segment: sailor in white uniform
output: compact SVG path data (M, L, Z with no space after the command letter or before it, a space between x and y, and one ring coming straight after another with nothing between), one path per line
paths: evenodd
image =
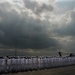
M15 71L18 71L18 59L19 58L15 57Z
M4 69L5 64L3 62L3 58L4 57L0 58L0 71L1 73Z
M33 69L36 69L37 67L37 61L36 57L33 57Z
M43 58L43 69L45 69L45 65L44 64L45 64L44 57L43 55L42 60Z
M48 57L46 57L46 68L48 68Z
M48 67L49 69L51 64L50 61L50 57L48 57Z
M16 61L14 57L12 59L12 70L15 71L15 63Z
M41 69L41 64L40 59L41 61L41 57L38 57L38 68Z
M16 68L16 71L18 71L18 58L16 58L16 66L15 64Z
M17 68L19 72L21 69L21 60L19 56L18 57L16 60L17 60Z
M27 57L28 60L28 64L27 62L28 71L30 67L29 62L29 57L30 59L29 55L28 58Z
M43 68L43 57L41 55L40 59L41 57L40 62L40 66L42 70Z
M32 70L32 57L29 57L29 70Z
M34 55L32 59L33 63L33 68L34 70L35 66Z
M55 66L54 65L54 57L51 57L51 67Z
M62 57L59 57L59 66L62 66Z
M48 62L48 68L50 68L50 57L47 58Z
M67 61L68 57L65 57L64 62L65 60L65 64L66 66L68 62Z
M75 64L75 57L73 55L72 60L72 64Z
M24 70L24 58L22 56L21 61L21 69Z
M56 63L55 64L57 68L59 64L59 59L60 58L56 57Z
M73 58L73 64L75 64L75 55Z
M51 60L49 56L48 58L48 68L52 67L51 66Z
M72 57L68 57L68 65L70 65L70 58Z
M46 68L44 66L44 56L42 56L42 69Z
M65 57L62 57L62 61L63 65L62 63L63 67L65 64Z
M3 58L4 70L7 71L8 69L8 56L5 56L4 60Z
M43 56L43 69L45 69L45 61Z
M28 70L28 60L29 60L27 56L26 58L26 70Z
M7 69L8 67L8 71L11 71L11 65L12 67L11 62L11 58L8 58L7 67L8 65Z
M51 64L51 60L50 57L47 57L47 68L50 68Z
M42 67L42 59L40 55L40 70Z

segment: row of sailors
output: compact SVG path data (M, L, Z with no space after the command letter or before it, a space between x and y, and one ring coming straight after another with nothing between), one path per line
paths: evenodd
M4 57L6 58L0 58L0 72L3 72L8 70L9 71L17 71L26 70L30 70L37 69L35 70L39 69L43 69L55 67L64 66L71 65L75 64L75 57L24 57L20 58L22 57L14 58L16 57L12 58Z

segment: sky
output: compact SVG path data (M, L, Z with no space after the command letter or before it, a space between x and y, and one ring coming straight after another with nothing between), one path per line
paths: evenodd
M23 54L25 53L27 55L50 55L59 51L59 50L63 52L64 53L72 52L75 53L75 20L75 0L0 0L0 53L3 49L4 52L11 51L8 53L12 53L10 52L14 51L15 45L17 46L17 50Z

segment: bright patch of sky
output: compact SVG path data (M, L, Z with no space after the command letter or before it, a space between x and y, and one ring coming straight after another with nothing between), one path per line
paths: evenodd
M60 7L65 8L69 10L73 10L75 7L75 0L57 0L57 4L59 8Z
M75 9L75 0L55 0L55 8L54 13L57 15L61 15L59 16L66 14L66 13L71 11Z

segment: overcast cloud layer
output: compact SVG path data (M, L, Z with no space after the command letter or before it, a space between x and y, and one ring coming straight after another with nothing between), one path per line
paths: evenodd
M75 41L75 9L75 1L73 0L64 0L66 1L58 0L0 0L0 47L7 47L12 49L17 41L17 45L18 49L26 49L32 51L32 50L36 52L37 51L43 50L48 52L49 50L52 51L56 51L60 49L61 50L65 52L75 52L75 45L74 47Z

